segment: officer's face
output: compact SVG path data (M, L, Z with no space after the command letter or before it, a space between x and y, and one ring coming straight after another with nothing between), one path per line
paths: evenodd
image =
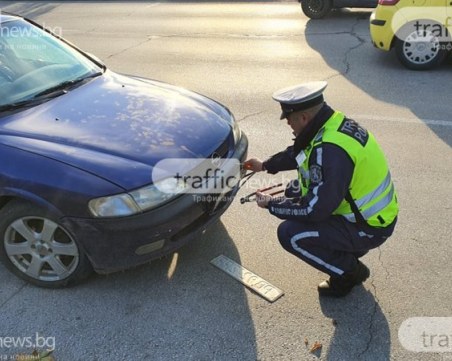
M287 119L287 124L292 128L294 136L298 136L301 132L306 126L308 122L308 118L306 113L302 112L293 112L288 115L286 119Z

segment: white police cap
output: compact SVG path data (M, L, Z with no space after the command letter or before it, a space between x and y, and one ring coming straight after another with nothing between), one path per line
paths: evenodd
M272 98L280 103L282 109L282 113L280 119L286 118L290 113L308 109L316 105L323 103L323 92L327 85L327 81L316 81L296 85L294 86L285 88L277 91L273 94Z

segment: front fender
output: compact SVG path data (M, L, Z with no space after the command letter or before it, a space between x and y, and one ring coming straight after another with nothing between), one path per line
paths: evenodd
M113 194L122 193L123 189L106 180L64 163L33 153L16 148L0 144L0 170L0 196L24 199L50 210L60 215L84 217L92 217L87 206L90 199Z

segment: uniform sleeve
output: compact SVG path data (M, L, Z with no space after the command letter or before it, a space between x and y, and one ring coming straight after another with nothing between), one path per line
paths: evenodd
M275 199L269 203L268 208L270 213L281 219L287 219L305 221L319 221L327 219L343 200L348 189L353 175L354 165L352 161L344 150L337 145L321 143L321 145L313 149L310 156L309 163L310 186L306 195L298 199L282 198Z
M297 165L294 154L292 145L285 150L274 155L267 160L262 163L266 171L271 174L275 174L281 171L292 170L297 169Z

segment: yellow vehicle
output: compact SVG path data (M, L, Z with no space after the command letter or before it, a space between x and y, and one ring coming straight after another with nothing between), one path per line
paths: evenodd
M370 30L372 41L375 47L387 51L394 48L398 58L403 65L410 69L417 70L429 69L442 63L452 49L451 37L452 27L452 0L380 0L370 19Z

